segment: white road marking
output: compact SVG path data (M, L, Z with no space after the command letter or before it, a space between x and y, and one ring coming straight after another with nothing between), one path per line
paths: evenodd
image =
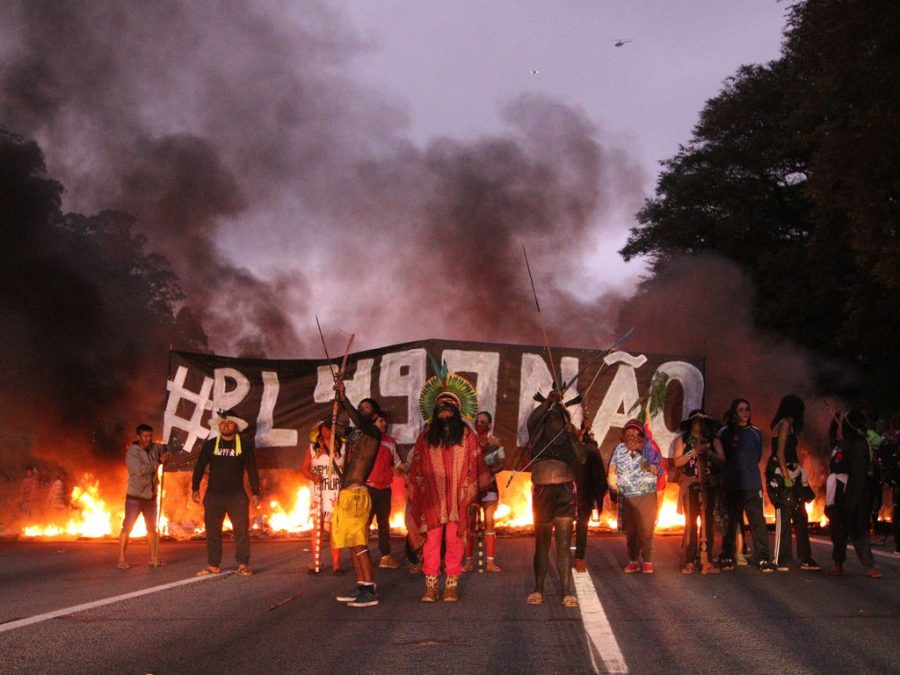
M31 625L67 615L85 611L125 600L142 596L214 578L221 578L234 573L232 572L224 572L217 575L211 575L189 578L137 591L61 609L6 623L0 625L0 633Z
M586 635L588 639L592 662L595 672L599 672L590 644L594 646L602 659L604 668L610 673L628 673L627 666L593 583L589 572L581 573L573 570L573 578Z

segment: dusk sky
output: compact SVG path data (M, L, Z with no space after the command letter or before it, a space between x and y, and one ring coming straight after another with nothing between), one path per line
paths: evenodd
M742 64L764 63L778 57L787 4L772 1L636 2L566 1L424 2L324 0L300 3L0 4L0 52L5 90L0 112L10 130L39 142L50 174L66 185L65 208L90 214L113 207L134 215L151 248L167 256L216 351L292 356L315 347L314 313L331 325L360 324L359 348L426 337L535 341L538 337L525 317L532 302L521 253L525 243L558 341L588 345L614 329L619 308L645 269L640 260L626 265L617 253L654 183L660 163L688 141L703 105ZM227 318L239 306L242 324ZM583 316L590 333L572 323Z
M705 101L718 93L724 80L745 64L765 63L778 57L788 3L771 0L686 0L678 3L655 0L561 0L557 2L530 0L457 1L341 0L336 3L369 48L350 63L352 75L379 88L407 113L409 137L421 145L441 136L470 139L507 130L499 115L501 104L525 93L542 94L583 110L604 136L620 144L643 168L645 193L652 193L659 162L677 153L679 143L686 143ZM641 264L626 265L616 253L623 243L632 213L620 213L597 244L595 273L606 283L632 285ZM617 49L616 40L633 40Z

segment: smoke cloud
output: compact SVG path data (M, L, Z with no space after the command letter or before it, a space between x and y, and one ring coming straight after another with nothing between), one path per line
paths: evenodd
M590 258L601 235L626 228L621 213L634 213L642 203L644 177L631 155L581 110L543 97L524 95L502 107L507 133L464 141L438 137L423 147L408 141L402 105L349 79L348 63L368 48L326 2L293 5L225 3L7 3L0 6L0 122L42 148L50 175L66 186L64 210L88 213L112 209L133 215L132 230L147 236L146 249L166 257L185 295L168 301L187 312L168 339L193 345L204 340L218 353L289 358L320 356L312 314L322 317L330 342L341 342L336 328L358 333L357 348L429 337L533 343L542 341L520 246L525 243L553 343L599 348L624 326L639 325L629 349L707 354L711 409L716 413L738 393L759 402L761 411L788 390L806 394L812 366L808 356L753 330L748 282L722 261L706 260L676 265L631 302L606 289L584 290ZM45 371L53 402L69 396L70 362L88 361L94 367L76 375L82 380L116 371L89 425L126 438L136 410L148 410L164 364L157 349L126 348L129 342L108 338L121 318L105 285L82 268L51 287L65 286L87 329L82 343L63 330L55 346L22 338L4 344L4 357ZM53 321L19 312L15 334L53 333ZM47 364L45 350L58 349L63 356Z

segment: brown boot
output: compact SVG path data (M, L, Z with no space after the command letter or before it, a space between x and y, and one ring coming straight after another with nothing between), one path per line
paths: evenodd
M458 601L458 576L447 576L445 583L443 598L443 602L454 602Z
M420 598L421 602L427 602L429 603L437 601L438 597L438 575L425 575L426 589L422 597Z

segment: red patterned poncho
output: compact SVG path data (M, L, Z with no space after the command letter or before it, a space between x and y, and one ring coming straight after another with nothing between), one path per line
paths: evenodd
M491 474L484 460L475 432L466 427L461 444L450 446L429 446L426 439L427 427L419 436L412 451L414 455L408 476L408 495L409 507L406 524L412 547L416 548L424 542L424 535L429 530L437 528L448 522L457 522L459 537L464 536L468 525L467 509L490 484Z

